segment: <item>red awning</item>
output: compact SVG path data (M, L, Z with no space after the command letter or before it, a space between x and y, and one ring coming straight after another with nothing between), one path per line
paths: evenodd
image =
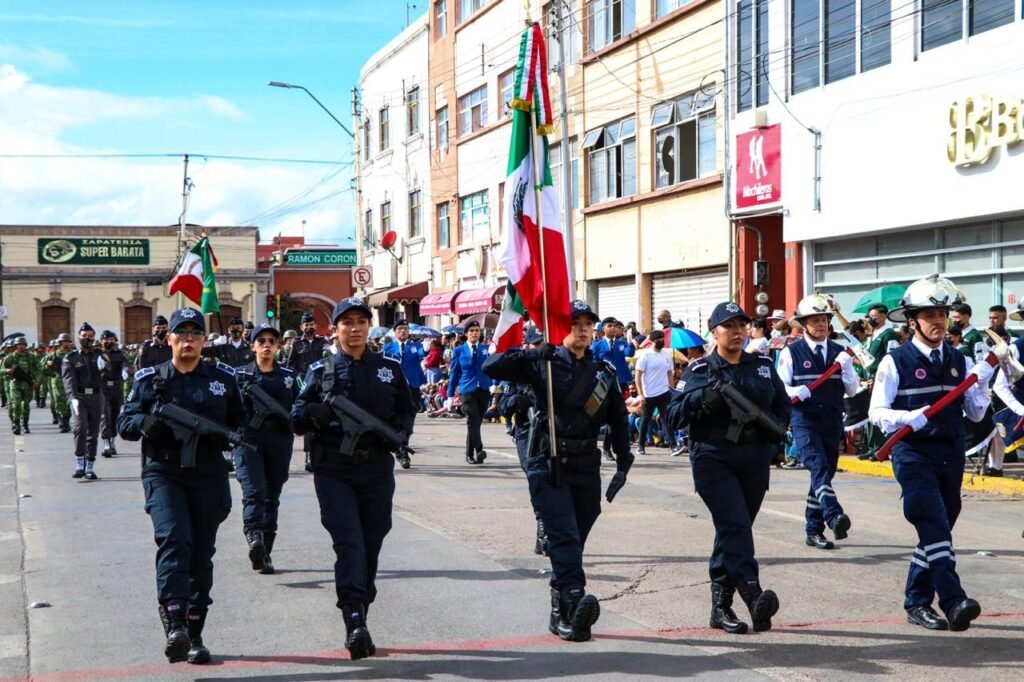
M468 315L485 312L498 312L501 308L506 288L504 285L497 287L462 291L455 300L454 307L454 312L459 315Z
M419 313L423 316L436 315L443 315L452 313L452 302L459 292L455 291L447 292L433 293L426 296L420 301Z
M373 293L368 297L368 304L372 307L377 307L388 304L394 304L399 303L404 304L419 301L427 295L428 286L428 282L420 282Z

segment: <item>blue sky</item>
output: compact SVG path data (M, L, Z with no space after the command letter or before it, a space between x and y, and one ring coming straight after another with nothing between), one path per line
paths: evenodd
M193 1L0 0L0 154L181 153L352 161L349 137L301 91L267 87L271 79L305 85L350 128L351 89L365 60L405 27L406 2L393 0L276 1L242 0ZM167 224L176 222L180 203L181 159L44 159L0 158L0 223L109 224ZM336 241L354 233L350 167L241 162L195 159L190 174L195 183L188 220L205 224L234 224L257 217L264 240L273 233L298 234L305 218L307 238ZM414 18L426 10L411 9Z

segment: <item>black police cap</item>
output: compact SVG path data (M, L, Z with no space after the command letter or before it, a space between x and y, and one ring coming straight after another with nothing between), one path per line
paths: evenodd
M347 312L351 310L357 310L367 317L372 319L372 311L362 300L356 297L348 297L338 302L335 307L332 314L332 323L336 324L338 319Z
M276 338L280 338L281 332L271 324L266 323L262 323L255 327L252 334L252 339L257 339L261 333L272 333Z
M229 325L242 325L243 323L242 319L238 316L233 316L229 321Z
M86 332L95 332L94 328L87 322L83 322L83 324L79 327L78 331L79 333Z
M154 319L153 326L168 325L168 319L162 315L157 315Z
M101 339L105 339L112 338L117 339L116 334L111 330L108 329L103 331L101 335Z
M524 344L540 344L544 339L543 335L538 328L534 326L529 326L524 333Z
M598 316L585 301L579 300L574 300L571 304L571 317L574 321L579 317L584 316L589 318L596 324L601 321Z
M748 322L752 319L747 315L739 305L733 302L724 302L717 305L714 309L708 323L709 329L712 329L733 319L741 318Z
M397 329L400 327L409 327L408 322L404 319L399 319L394 323L393 328L393 329Z
M200 330L205 332L205 322L204 317L201 312L193 308L184 308L174 312L171 317L169 327L173 332L185 324L192 324L198 327Z
M315 321L314 315L308 312L302 315L301 319L301 323L309 323Z
M624 326L623 323L613 316L609 316L600 321L602 325L603 325L616 324L614 325Z
M463 333L464 333L473 328L478 328L481 326L478 320L471 320L462 325Z
M251 321L246 321L244 327L246 329L253 329L254 325L253 321L249 320Z

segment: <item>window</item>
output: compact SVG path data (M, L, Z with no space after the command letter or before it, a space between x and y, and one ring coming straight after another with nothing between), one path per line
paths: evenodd
M883 0L861 0L861 72L891 63L891 3Z
M363 148L364 160L369 160L371 156L371 143L372 139L370 118L366 118L363 123Z
M407 136L412 136L420 133L420 96L418 87L413 87L407 92L406 97L407 131Z
M488 194L486 190L460 198L460 205L461 209L460 214L461 244L470 244L476 241L486 241L490 238L488 203Z
M824 68L825 82L830 83L854 75L856 71L856 47L855 43L856 25L855 0L824 0L825 34ZM870 4L880 0L866 0Z
M740 0L737 9L737 66L736 83L737 111L744 111L751 108L756 94L756 106L765 106L768 102L768 77L766 72L769 54L768 49L768 0Z
M588 204L593 205L612 199L628 196L636 193L636 158L635 119L630 117L590 131L586 134L582 146L587 151L588 185Z
M382 237L391 231L391 201L387 201L382 203L380 208L381 214L381 237Z
M714 174L716 170L716 128L714 86L703 89L655 106L652 112L652 128L654 136L654 147L655 187L660 188Z
M819 0L792 0L791 26L792 38L792 92L795 94L818 86L820 81L820 67Z
M554 6L549 3L546 14L549 19L548 25L554 27L559 21L563 23L561 34L565 39L565 55L566 63L570 65L575 64L579 61L582 45L582 24L577 19L579 15L578 7L580 0L554 0ZM554 66L559 64L560 55L558 40L558 31L551 30L546 32L547 36L547 54L549 65ZM555 15L556 11L560 13L560 17Z
M513 93L515 73L514 68L507 71L499 76L499 85L501 101L501 113L502 117L508 117L512 115L511 104L513 97Z
M459 127L458 134L462 136L484 128L487 124L487 86L484 85L459 99Z
M961 0L922 0L922 50L928 50L958 40L962 37L962 13L963 9Z
M383 152L388 149L390 145L389 128L389 107L385 106L379 110L379 133L378 137L379 141L379 151Z
M465 21L485 6L488 0L459 0L459 16L458 18L460 23Z
M445 106L437 110L436 115L437 134L438 148L446 152L448 149L449 134L448 107Z
M421 191L417 190L409 193L409 238L417 238L423 236L422 226L421 205Z
M570 157L570 177L572 201L572 207L575 211L579 207L578 176L578 149L575 136L568 141L568 149ZM562 170L561 143L550 145L549 152L550 168L553 182L564 204Z
M588 48L590 52L597 51L631 33L636 28L636 0L591 0L587 7L588 34L589 40Z
M437 0L435 4L435 39L439 39L444 38L447 33L447 0Z
M1014 0L969 0L969 35L975 35L998 27L1013 22L1014 18Z
M660 18L689 3L691 0L656 0L656 17Z
M374 233L373 224L373 218L372 209L368 209L365 211L364 226L364 238L367 243L364 245L368 248L373 248L374 242L371 235Z
M450 235L450 223L449 204L445 202L436 205L437 235L437 239L439 248L448 248L451 246Z

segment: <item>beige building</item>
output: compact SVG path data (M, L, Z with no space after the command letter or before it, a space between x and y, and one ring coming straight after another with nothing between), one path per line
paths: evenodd
M177 297L167 297L166 290L178 260L178 227L30 226L0 226L0 263L2 267L2 301L7 310L7 319L2 321L4 334L23 333L30 342L51 340L62 332L74 333L83 322L89 322L99 333L106 329L114 331L123 343L136 343L149 337L153 317L159 313L168 317L177 307ZM265 312L268 274L256 272L257 227L219 227L191 228L206 231L218 260L217 285L224 324L233 315L259 321ZM210 319L208 329L219 331L218 321Z

